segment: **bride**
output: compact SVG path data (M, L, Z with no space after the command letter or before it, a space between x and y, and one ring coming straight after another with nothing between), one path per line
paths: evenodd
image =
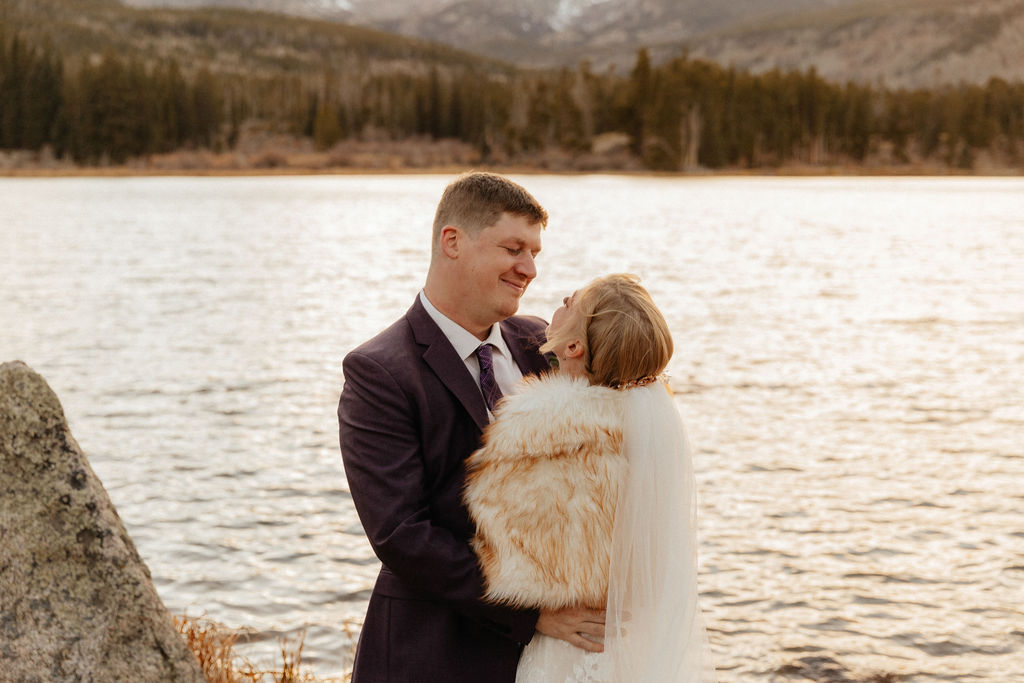
M542 352L553 352L558 362L556 373L526 380L521 392L504 399L485 433L483 446L467 460L466 504L477 526L474 547L485 575L488 600L520 607L557 609L574 606L607 610L604 652L590 652L537 632L522 653L516 680L523 683L705 683L716 680L698 603L694 484L689 448L671 394L660 378L672 354L672 340L663 316L634 275L611 275L594 281L565 300L553 316Z

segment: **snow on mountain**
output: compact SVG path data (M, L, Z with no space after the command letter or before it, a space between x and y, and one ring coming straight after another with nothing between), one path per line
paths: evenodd
M555 31L564 31L570 29L583 13L597 6L609 4L615 0L558 0L548 21L549 26Z

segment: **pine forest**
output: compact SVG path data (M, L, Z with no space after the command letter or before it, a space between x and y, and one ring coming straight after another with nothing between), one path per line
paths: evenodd
M855 165L878 159L895 168L924 160L950 169L971 170L982 155L1014 168L1024 161L1024 83L991 79L985 84L898 91L865 84L827 82L814 71L750 73L691 58L684 53L664 63L653 63L642 48L629 72L597 71L587 64L551 71L521 69L424 43L406 44L405 39L308 20L294 20L299 28L274 36L271 16L240 12L137 12L119 14L134 42L42 31L0 23L0 149L40 151L87 166L115 164L181 149L231 150L246 125L258 124L308 141L320 151L347 140L456 140L470 147L482 163L529 165L553 149L585 170L631 167L660 171L779 168L788 165ZM153 45L185 44L188 50L147 49L137 36L148 37ZM239 28L233 17L243 17L261 30Z

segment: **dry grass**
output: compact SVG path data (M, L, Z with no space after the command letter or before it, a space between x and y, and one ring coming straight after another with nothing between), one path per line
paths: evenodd
M259 669L250 661L234 651L240 633L208 618L181 615L174 618L176 627L199 662L206 679L211 683L343 683L351 679L348 675L342 679L319 678L302 670L302 651L304 646L305 632L301 632L294 642L284 639L280 641L281 658L279 668Z
M280 667L272 669L259 669L233 649L242 634L238 631L205 617L176 616L174 620L177 628L198 660L208 683L351 683L351 672L341 678L318 678L314 674L302 671L302 654L305 636L304 630L294 641L280 640ZM787 679L795 678L822 683L899 683L904 676L889 672L878 672L857 675L830 657L819 656L802 658L779 668L775 671ZM346 621L342 626L353 643L359 627L358 623Z

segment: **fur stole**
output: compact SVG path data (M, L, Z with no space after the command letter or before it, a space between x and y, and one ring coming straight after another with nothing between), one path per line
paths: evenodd
M567 606L604 607L607 595L610 548L615 509L629 470L622 452L623 394L610 388L590 385L586 380L550 374L541 378L527 378L523 392L506 397L497 408L495 420L484 432L483 446L468 458L464 499L477 530L472 543L484 573L487 600L519 607L558 609Z

